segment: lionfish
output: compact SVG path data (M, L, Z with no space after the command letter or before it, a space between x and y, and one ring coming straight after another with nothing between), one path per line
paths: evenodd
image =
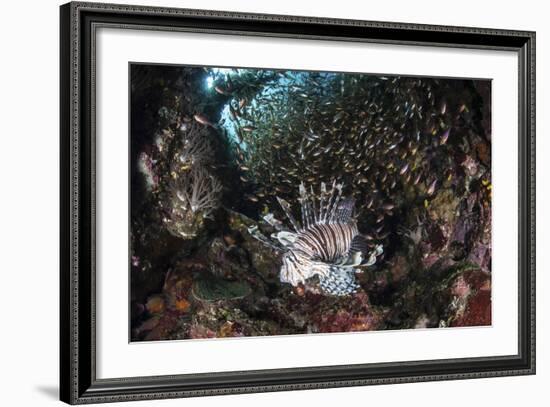
M361 272L363 267L371 266L376 262L376 258L383 253L382 245L377 245L372 249L366 238L359 233L354 214L355 200L351 197L342 197L343 185L334 181L329 191L325 183L321 183L321 191L317 200L311 186L309 194L302 182L299 187L299 201L301 208L301 223L296 220L291 212L291 205L286 201L277 197L279 203L294 230L285 230L282 222L269 213L263 219L277 230L272 236L276 243L272 242L260 233L256 225L248 230L254 237L273 248L284 252L280 272L280 281L296 286L315 276L319 277L319 285L322 292L329 295L342 296L355 293L359 288L354 274Z

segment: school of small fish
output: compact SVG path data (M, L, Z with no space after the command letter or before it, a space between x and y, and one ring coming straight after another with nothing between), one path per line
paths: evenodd
M464 101L458 99L446 100L445 81L429 78L334 73L238 69L217 77L215 92L227 98L228 114L222 121L219 131L234 135L232 148L240 179L245 186L245 199L266 209L273 206L278 197L294 200L298 198L295 186L303 182L310 183L328 182L336 178L348 185L356 202L359 222L370 229L369 236L379 240L388 237L387 222L397 211L406 209L407 199L430 200L442 186L453 182L453 174L460 165L450 153L450 143L464 143L464 150L471 149L470 142L463 134L469 130L459 129L462 134L458 137L455 128L470 111ZM196 121L207 126L214 125L205 116L195 116Z

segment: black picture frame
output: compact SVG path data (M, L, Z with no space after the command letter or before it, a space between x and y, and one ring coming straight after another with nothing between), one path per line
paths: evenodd
M60 261L60 395L62 401L74 404L290 390L501 376L535 374L535 32L318 18L105 4L73 2L60 7L60 114L61 182L60 211L61 222ZM511 51L517 52L519 61L519 192L519 287L519 352L515 355L422 361L330 366L180 375L103 379L96 379L95 306L95 161L94 38L96 26L116 26L136 30L167 30L340 41L350 41Z

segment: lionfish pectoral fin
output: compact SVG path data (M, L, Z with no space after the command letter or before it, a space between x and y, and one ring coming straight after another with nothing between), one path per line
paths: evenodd
M339 296L343 296L350 295L356 292L360 289L360 287L355 278L354 274L356 270L352 268L345 268L333 266L328 274L320 279L320 286L323 292L330 295Z
M351 268L361 265L364 259L362 252L358 251L354 251L356 252L350 252L346 258L338 265L345 268L353 267Z
M295 233L285 231L281 231L277 233L272 235L274 237L278 240L283 247L287 247L290 246L295 242L297 238L297 234Z
M282 223L280 220L276 219L272 213L269 213L264 216L263 215L263 220L266 222L276 230L281 232L283 224Z
M352 262L351 262L349 266L354 267L358 266L359 265L363 262L364 258L363 253L361 252L355 252L351 257Z
M317 275L321 278L327 277L330 272L331 266L326 263L319 261L313 260L308 269L308 273L309 277Z
M275 244L260 232L258 226L252 226L248 228L248 232L251 236L265 245L276 251L284 251L283 247L279 246L280 245Z

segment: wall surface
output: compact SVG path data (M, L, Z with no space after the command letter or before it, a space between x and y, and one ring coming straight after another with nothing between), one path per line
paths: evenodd
M1 25L0 104L1 150L0 167L0 235L2 240L0 260L1 308L0 370L2 387L0 398L2 405L57 405L58 359L58 100L58 0L27 1L3 3ZM446 406L483 405L544 405L550 379L550 353L546 345L550 336L549 320L550 298L542 291L550 282L545 273L550 257L548 253L550 217L544 209L549 204L550 191L544 175L550 171L550 144L545 134L549 132L550 120L547 115L550 90L550 81L544 73L549 71L550 34L544 2L534 0L487 2L465 0L449 3L438 1L404 1L364 2L345 0L332 2L280 0L269 2L238 0L133 1L139 4L300 15L503 28L537 31L537 92L538 222L537 333L538 351L536 376L470 380L353 388L216 397L185 400L187 406L208 406L231 405L248 406L313 405L324 406L349 404L370 405ZM170 406L182 405L182 400L152 401L147 405Z

